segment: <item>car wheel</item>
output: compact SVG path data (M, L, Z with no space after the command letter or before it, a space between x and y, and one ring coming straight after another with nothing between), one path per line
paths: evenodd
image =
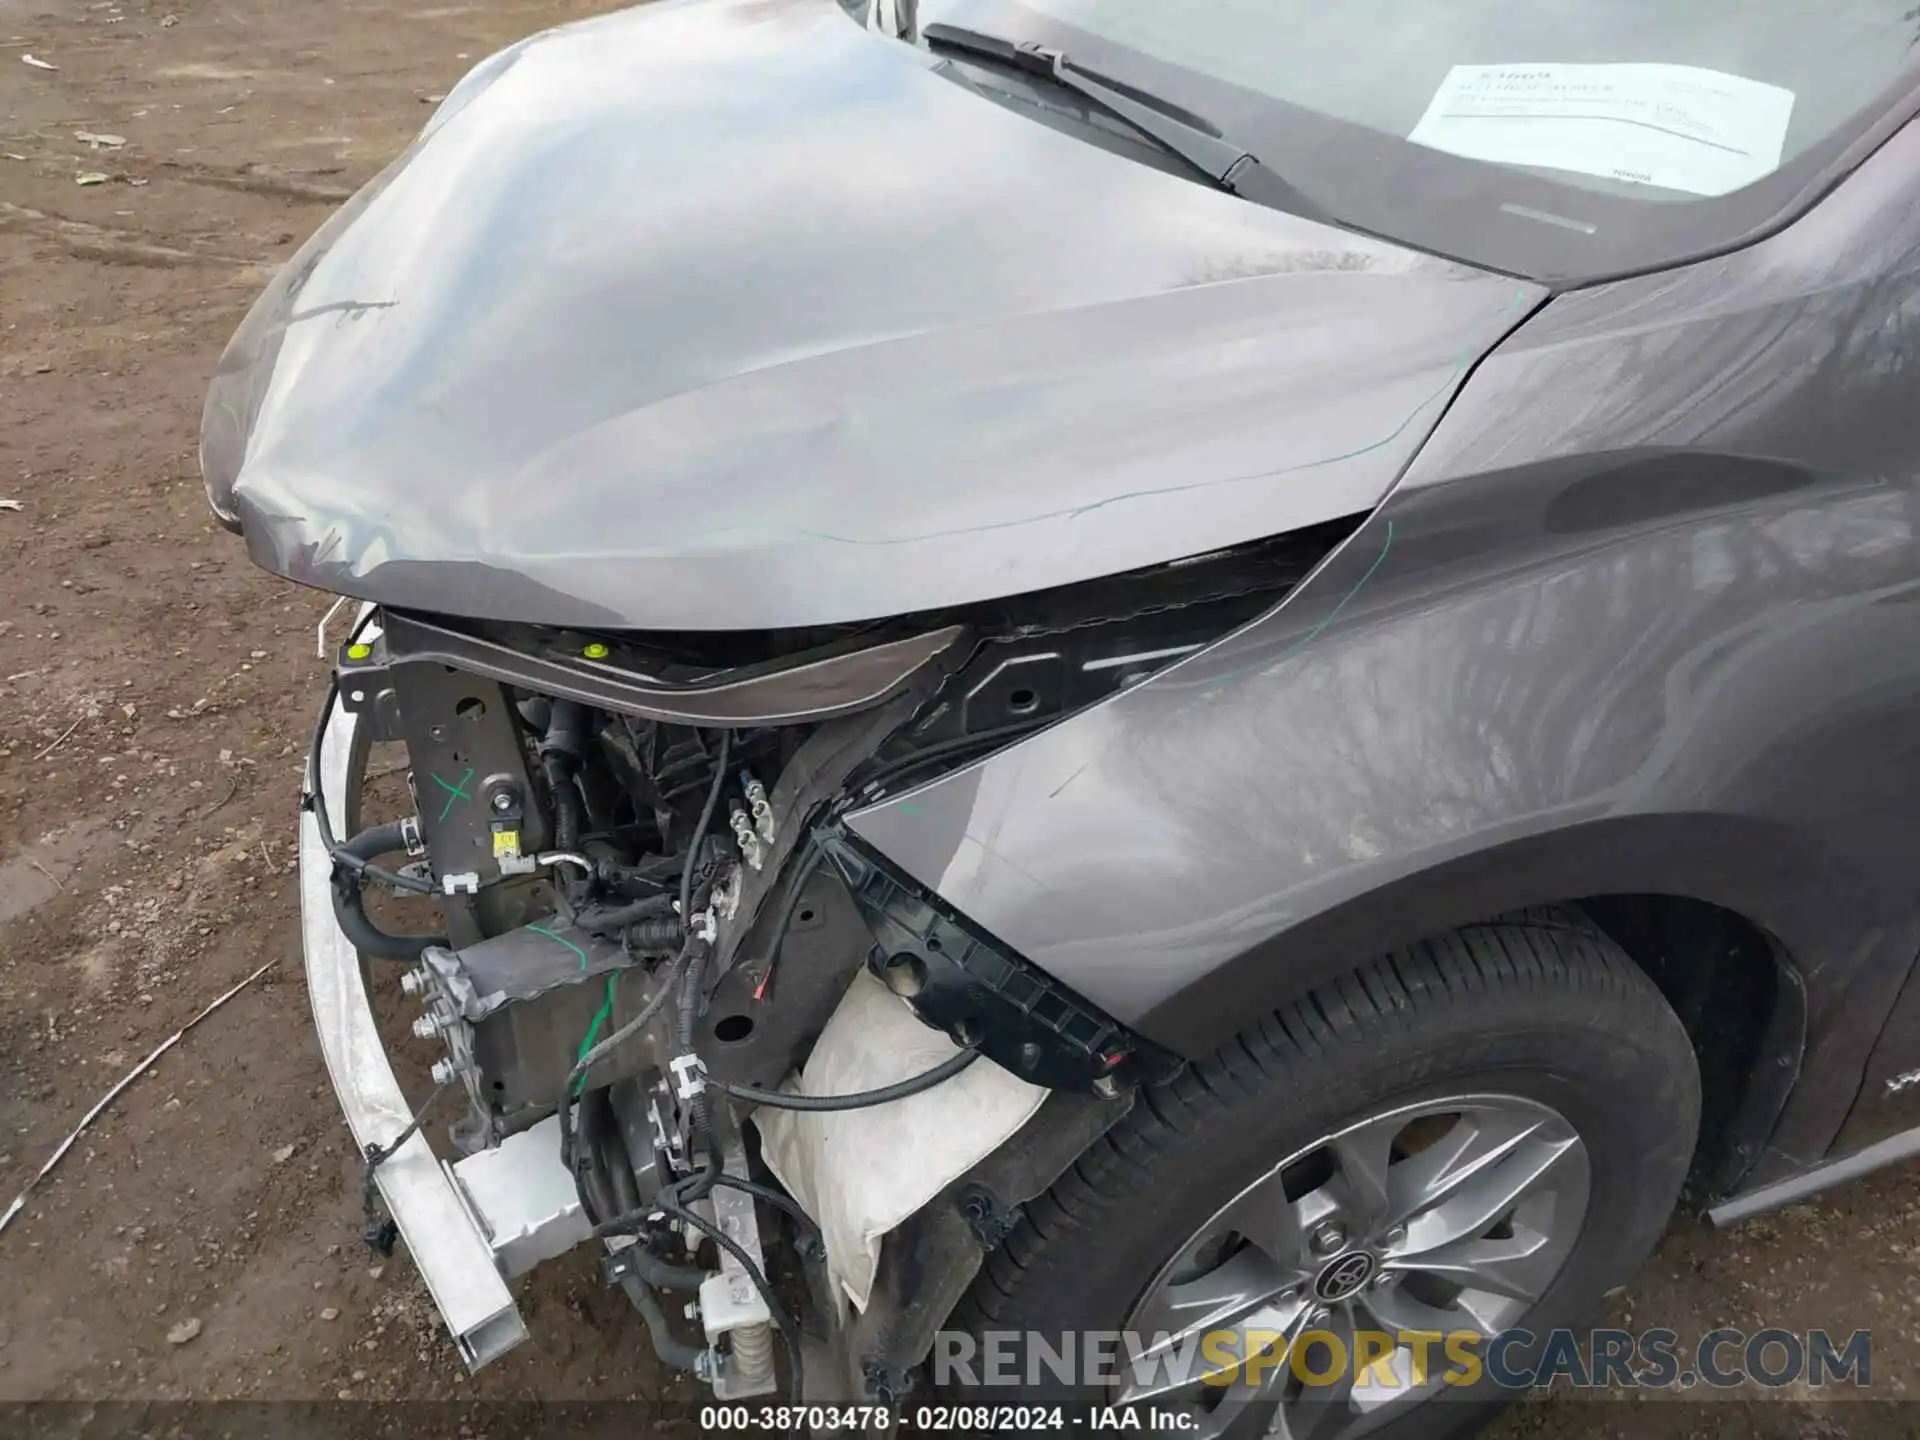
M1146 1364L1121 1359L1119 1379L1074 1371L1074 1398L1192 1411L1187 1433L1328 1439L1410 1428L1422 1435L1468 1431L1508 1397L1443 1378L1450 1365L1438 1344L1416 1374L1414 1332L1487 1335L1521 1326L1537 1334L1584 1319L1647 1255L1669 1217L1692 1156L1700 1109L1697 1063L1683 1027L1649 980L1616 945L1574 912L1534 911L1474 926L1375 962L1270 1016L1165 1085L1144 1090L1130 1113L1023 1211L1005 1243L989 1255L948 1329L972 1333L977 1356L1013 1355L1024 1399L1051 1392L1063 1345L1086 1350L1091 1332L1133 1331ZM1361 1331L1379 1359L1356 1383L1352 1357ZM1229 1363L1264 1353L1280 1361L1235 1371Z

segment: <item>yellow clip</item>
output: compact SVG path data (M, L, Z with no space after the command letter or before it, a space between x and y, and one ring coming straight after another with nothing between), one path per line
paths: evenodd
M355 642L347 647L346 655L350 661L364 661L372 655L372 645L362 642Z
M518 858L520 854L518 829L497 829L492 832L493 844L492 848L494 858Z

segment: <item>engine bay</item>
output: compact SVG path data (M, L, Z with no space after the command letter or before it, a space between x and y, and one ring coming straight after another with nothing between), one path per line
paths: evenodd
M412 815L360 829L354 803L333 817L312 784L305 802L329 861L333 917L365 965L397 965L414 1035L441 1047L416 1125L446 1100L449 1139L474 1174L502 1177L555 1149L574 1194L549 1197L514 1243L530 1263L591 1238L605 1246L604 1272L645 1317L661 1358L735 1399L777 1389L773 1334L781 1333L798 1383L801 1317L827 1337L864 1326L886 1390L899 1390L926 1322L884 1335L887 1313L921 1310L868 1255L856 1295L877 1285L881 1304L851 1317L841 1298L847 1260L829 1255L817 1214L768 1169L753 1116L870 1110L938 1089L984 1058L1024 1094L1061 1096L1109 1118L1177 1061L1089 1005L900 874L841 823L843 815L972 761L1147 677L1265 610L1332 541L1297 537L999 606L993 612L919 617L874 627L736 637L607 635L497 626L370 608L337 652L335 679L313 748L322 751L329 714L352 716L361 764L374 741L403 743ZM897 1048L924 1056L924 1068L853 1093L810 1093L807 1062L863 971L923 1027ZM383 888L437 900L437 933L401 933L370 917L367 891ZM692 1291L698 1336L666 1319L665 1296ZM989 1192L973 1204L984 1244L1008 1207ZM398 1143L367 1147L370 1179ZM871 1359L842 1354L840 1367L856 1375ZM782 1304L782 1277L801 1303Z

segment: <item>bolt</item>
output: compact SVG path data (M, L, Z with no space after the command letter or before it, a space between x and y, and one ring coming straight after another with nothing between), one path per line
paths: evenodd
M1408 1228L1404 1225L1397 1225L1388 1230L1384 1238L1384 1244L1388 1247L1398 1247L1405 1244L1408 1238Z
M1279 1292L1274 1298L1274 1304L1284 1305L1292 1303L1300 1297L1299 1286L1287 1288Z
M731 825L743 857L750 868L757 871L763 866L763 851L761 839L744 811L734 811L731 816Z
M1317 1256L1329 1256L1340 1250L1346 1244L1346 1232L1338 1222L1329 1221L1323 1223L1315 1229L1310 1239L1310 1246Z
M424 992L428 984L428 977L424 969L406 971L401 977L401 986L403 993L409 996L415 996Z
M450 1085L457 1079L456 1067L450 1058L444 1058L435 1062L430 1071L430 1077L436 1085Z
M432 1039L437 1037L440 1032L439 1024L431 1014L423 1014L415 1019L412 1025L412 1033L417 1037L423 1039Z
M1332 1313L1329 1307L1317 1306L1310 1310L1306 1318L1305 1325L1307 1329L1324 1328L1331 1319Z
M495 792L490 801L491 807L495 812L503 814L514 809L515 799L511 792L505 789Z
M683 1315L689 1320L695 1320L699 1318L700 1308L697 1301L690 1301L683 1307Z
M1401 1277L1399 1272L1394 1270L1382 1270L1374 1276L1371 1282L1371 1288L1377 1291L1390 1289L1398 1283Z
M756 778L749 775L744 782L744 791L751 810L754 828L769 844L774 840L777 832L768 794L763 784Z

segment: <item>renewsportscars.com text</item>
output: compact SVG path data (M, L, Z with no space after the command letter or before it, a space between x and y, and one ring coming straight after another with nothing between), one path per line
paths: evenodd
M1354 1387L1417 1388L1436 1383L1463 1388L1486 1381L1507 1389L1570 1387L1669 1388L1808 1385L1865 1387L1871 1383L1871 1332L1854 1331L1839 1339L1825 1331L1715 1329L1688 1343L1673 1329L1601 1329L1580 1332L1562 1328L1537 1335L1521 1328L1487 1336L1474 1331L1307 1331L1292 1340L1281 1331L1221 1329L1180 1338L1115 1331L1072 1332L1051 1337L1029 1332L939 1333L931 1356L934 1384L994 1387L1079 1386L1156 1388L1196 1381L1217 1386L1262 1385L1288 1373L1306 1386L1330 1386L1351 1379Z

